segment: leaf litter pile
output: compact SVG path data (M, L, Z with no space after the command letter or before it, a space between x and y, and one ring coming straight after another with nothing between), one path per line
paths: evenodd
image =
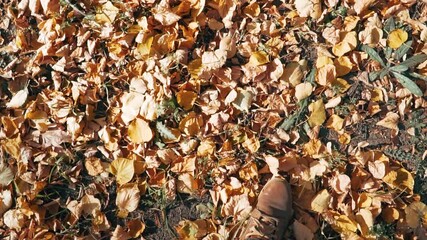
M286 176L292 186L295 219L287 231L286 239L426 239L427 215L426 113L427 47L427 2L419 0L346 0L250 1L216 0L99 0L31 0L13 1L3 0L0 4L0 214L0 237L10 239L174 239L233 239L256 203L258 194L267 180L277 173Z

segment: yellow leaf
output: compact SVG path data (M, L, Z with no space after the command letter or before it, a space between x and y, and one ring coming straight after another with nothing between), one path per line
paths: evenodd
M137 47L138 52L143 56L149 55L151 50L151 48L153 41L154 37L153 36L149 36L144 42L138 44Z
M295 97L300 101L310 96L313 90L313 86L308 82L303 82L305 83L301 83L297 85L296 84L295 91Z
M343 119L337 115L333 114L328 120L326 124L326 127L334 129L336 131L340 131L343 127L344 119Z
M351 70L353 66L353 63L351 62L349 57L345 56L341 56L341 57L335 59L334 62L336 69L337 76L343 76L349 73Z
M331 58L327 56L319 56L316 61L316 68L318 68L318 69L323 67L329 64L333 64L333 62Z
M130 181L133 177L135 169L134 168L134 161L129 159L123 158L116 158L110 165L109 170L112 174L116 176L116 181L121 185L126 183Z
M350 31L354 29L357 25L360 19L358 16L346 16L344 20L344 30L346 31Z
M340 143L346 145L344 144L349 144L351 140L351 136L347 133L343 132L345 133L339 135L339 141Z
M405 169L404 168L400 168L400 169L394 171L390 171L383 179L384 183L385 182L392 187L400 189L402 191L407 191L410 193L412 193L414 186L414 179L411 173Z
M401 29L398 29L394 30L388 35L387 44L390 47L394 49L396 49L400 47L403 43L407 41L408 37L408 33L405 31Z
M202 60L203 59L199 58L191 61L188 65L188 71L193 79L197 79L199 75L201 72L203 66L202 64Z
M384 127L391 129L398 130L398 126L397 125L400 118L398 114L393 112L388 112L390 113L387 113L386 117L380 121L376 123L376 125Z
M135 183L129 183L122 185L118 190L116 198L116 204L119 210L118 214L118 217L123 218L127 217L128 213L129 213L137 209L139 203L140 197L140 192L137 184Z
M180 106L184 108L184 110L190 110L193 106L198 96L196 92L184 90L180 90L176 95L177 101Z
M345 215L340 215L335 221L332 225L333 229L340 233L351 232L355 232L357 231L357 227L356 222Z
M265 64L269 62L269 57L267 53L263 51L257 51L252 53L249 60L248 65L255 66L257 66Z
M341 41L332 48L332 52L337 56L340 57L356 48L357 44L357 38L355 30L350 32L341 32L340 35L340 39Z
M95 17L95 21L101 24L109 23L113 23L116 17L119 12L119 9L113 5L110 1L109 1L102 5L102 6L100 9L100 13L96 14Z
M318 193L317 194L312 200L311 203L311 210L319 213L323 213L326 209L327 211L331 198L332 198L327 189L324 189Z
M309 107L310 112L311 112L310 116L308 120L310 127L313 127L321 125L326 119L326 114L324 104L322 99L320 99L315 102L310 104Z
M311 139L311 140L303 145L303 149L304 153L310 156L313 156L319 154L321 147L322 149L322 144L320 140L318 139Z
M345 79L339 78L337 78L331 81L331 83L332 88L333 88L339 91L337 92L343 93L347 91L350 87L351 86Z
M142 119L138 118L133 121L130 124L128 129L128 133L129 137L133 143L139 144L143 143L148 142L154 137L153 132L150 127L147 121L146 121Z

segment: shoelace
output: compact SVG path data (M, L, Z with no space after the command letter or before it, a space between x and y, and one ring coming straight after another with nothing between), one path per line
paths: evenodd
M258 210L254 210L254 212L252 213L248 223L249 227L247 232L245 235L246 238L255 240L256 239L272 239L272 240L276 239L276 231L278 226L278 222L277 219L268 217L269 216L263 216Z

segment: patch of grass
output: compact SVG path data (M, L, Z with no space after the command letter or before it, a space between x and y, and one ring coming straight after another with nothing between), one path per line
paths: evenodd
M377 237L377 239L384 240L391 240L395 239L394 236L395 231L396 233L396 228L395 224L390 224L383 222L379 222L372 227L371 232L373 235Z

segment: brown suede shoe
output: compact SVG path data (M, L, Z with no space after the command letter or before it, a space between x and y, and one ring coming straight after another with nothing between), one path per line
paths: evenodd
M261 191L258 197L258 201L256 207L251 214L246 226L243 230L239 239L243 240L252 239L272 239L277 240L282 239L293 215L291 192L289 183L283 177L273 177L264 187Z

